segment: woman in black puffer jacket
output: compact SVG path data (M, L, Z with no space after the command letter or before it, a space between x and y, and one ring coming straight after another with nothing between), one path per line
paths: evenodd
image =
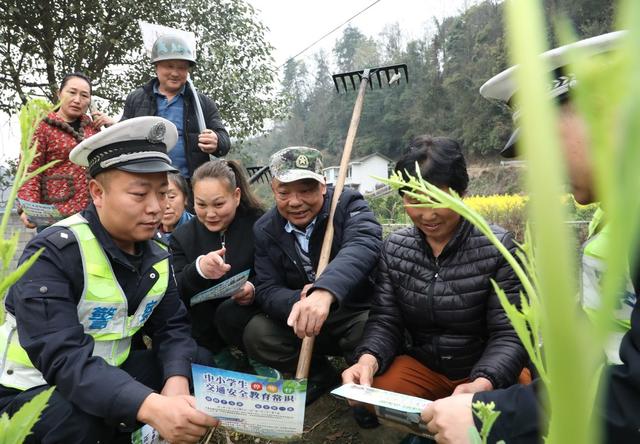
M528 380L528 371L523 371L527 356L494 291L491 280L495 281L512 303L518 303L521 285L513 270L489 240L467 221L450 209L415 207L410 205L420 203L401 192L406 210L415 225L392 233L385 242L379 266L375 293L362 341L356 352L357 363L343 372L344 383L353 382L433 400L456 393L472 393L506 387L517 382L522 372L522 383ZM408 172L414 175L416 161L424 179L444 190L452 189L462 196L469 185L466 164L458 143L451 139L420 136L412 142L409 153L396 164L395 170L408 179ZM511 235L499 227L493 227L493 232L512 253L516 248Z

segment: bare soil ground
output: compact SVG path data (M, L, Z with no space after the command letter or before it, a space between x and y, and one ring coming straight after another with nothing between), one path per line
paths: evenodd
M305 410L305 417L304 434L301 440L296 442L318 444L364 444L368 443L383 444L397 444L406 434L384 426L367 430L359 428L353 417L350 409L345 401L337 399L330 395L325 395ZM227 444L231 443L256 444L265 444L275 442L221 430L217 430L210 443Z

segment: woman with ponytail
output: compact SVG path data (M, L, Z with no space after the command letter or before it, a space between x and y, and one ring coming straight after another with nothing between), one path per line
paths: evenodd
M32 171L49 162L59 160L56 164L25 183L18 192L18 197L25 201L48 204L53 204L63 216L69 216L84 209L89 202L88 183L85 168L72 163L68 157L71 150L83 140L95 134L102 125L109 126L114 121L100 112L94 113L94 121L86 114L91 101L92 88L90 79L82 73L75 72L64 76L57 95L61 105L54 111L48 114L40 123L34 134L38 153L27 171ZM18 207L21 219L27 228L36 228L35 224L28 220L27 215Z
M218 306L228 298L208 300L191 305L193 296L249 269L249 278L242 288L230 297L237 305L251 305L254 298L254 288L252 282L255 273L253 269L254 255L253 224L263 213L260 203L252 193L242 168L237 162L218 159L206 162L195 170L191 179L196 217L176 229L171 238L170 244L174 260L174 268L179 291L191 315L193 336L201 347L208 349L214 355L215 365L222 367L233 366L226 345L217 332L214 320ZM202 362L208 359L197 359Z

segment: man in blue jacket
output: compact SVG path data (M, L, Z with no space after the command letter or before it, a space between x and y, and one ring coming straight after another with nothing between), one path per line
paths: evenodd
M6 299L6 320L0 327L0 411L13 414L26 402L50 386L56 386L47 406L28 439L28 443L86 443L107 442L124 437L143 423L149 424L170 442L197 442L217 421L195 409L195 401L189 391L191 364L196 352L196 345L190 334L186 310L178 296L169 253L156 234L166 205L167 172L174 171L167 153L177 141L177 130L171 122L159 117L140 117L113 126L78 145L70 154L72 162L89 168L92 203L88 208L39 233L25 248L21 263L43 248L42 253L28 271L10 290ZM152 338L153 348L149 350L132 350L131 339L141 329Z
M335 230L329 264L320 276L316 278L316 272L334 190L326 185L322 172L321 153L316 149L304 147L293 147L280 150L271 157L270 168L273 176L272 187L276 205L255 223L254 230L255 240L256 302L260 309L244 329L243 342L250 357L284 372L293 372L296 368L301 340L305 336L316 337L306 401L311 402L326 390L339 383L339 377L328 361L325 355L344 355L348 358L360 339L367 316L372 286L372 272L377 262L381 246L381 227L360 193L350 189L343 191L336 209L333 224Z

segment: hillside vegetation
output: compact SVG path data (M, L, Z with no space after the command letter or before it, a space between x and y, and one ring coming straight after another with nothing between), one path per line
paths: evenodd
M288 103L288 119L276 122L267 135L252 139L237 148L236 154L247 162L257 164L264 163L273 152L285 146L304 145L320 148L324 152L326 165L338 164L350 120L356 93L337 94L330 74L386 65L404 63L408 65L409 83L368 91L354 149L354 158L377 152L396 160L414 136L424 134L453 137L462 142L468 157L485 162L497 161L497 150L503 146L512 128L511 118L507 110L482 98L477 91L483 83L508 65L503 26L503 3L495 0L486 0L470 7L456 16L433 22L419 39L407 39L399 23L388 25L376 36L367 36L353 26L346 27L331 53L319 52L304 60L291 60L283 67L281 95ZM580 37L594 36L611 30L613 0L545 0L545 10L549 18L567 17ZM549 29L549 40L554 44L552 33Z

